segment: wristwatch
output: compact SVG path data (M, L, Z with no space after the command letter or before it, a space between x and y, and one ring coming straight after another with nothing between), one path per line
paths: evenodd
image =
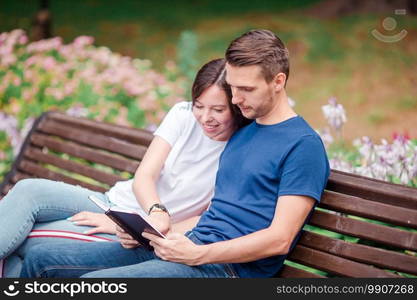
M170 215L167 209L163 204L156 203L154 204L150 207L148 211L148 215L152 214L151 213L151 212L156 211L163 212L167 213L170 217Z

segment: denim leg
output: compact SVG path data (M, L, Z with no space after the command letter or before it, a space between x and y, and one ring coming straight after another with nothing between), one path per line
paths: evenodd
M228 265L218 264L209 264L197 266L193 266L161 260L155 256L154 252L148 251L142 248L130 249L125 249L117 242L93 242L89 243L79 242L75 242L71 244L64 243L42 244L32 247L26 256L20 276L24 278L45 277L74 278L72 277L97 278L171 278L175 277L180 278L223 278L234 277L228 269Z
M105 195L81 187L44 179L25 179L18 182L14 187L0 202L0 259L5 257L16 249L26 238L31 230L35 222L46 222L63 219L81 211L103 212L94 203L87 198L89 195L94 194L100 198L105 200Z
M86 243L77 241L70 244L66 243L48 243L36 245L30 249L25 258L20 276L24 278L45 277L56 277L65 278L78 277L86 273L97 270L129 265L155 258L154 253L143 248L129 249L123 248L119 242L90 242Z
M131 265L100 270L87 273L81 276L83 278L228 278L232 276L227 273L225 265L219 264L209 264L197 266L189 266L184 264L165 261L158 258L153 259Z
M71 221L64 219L65 220L60 220L49 222L35 223L32 229L33 233L39 230L44 231L61 231L75 233L82 233L87 230L89 230L93 227L87 226L74 225ZM56 242L63 243L72 243L75 241L72 236L71 238L53 236L55 237L30 237L25 240L13 253L17 254L23 258L33 246L44 243L52 243ZM103 241L111 241L109 240L117 241L118 239L116 235L101 233L97 233L89 237L94 237L103 238Z
M64 236L42 237L28 237L14 252L4 259L5 265L4 263L3 276L6 277L11 277L16 278L20 274L24 258L30 249L36 245L44 243L48 243L52 247L51 243L59 242L60 243L67 243L69 244L74 243L74 236L66 237ZM58 221L35 223L32 230L61 231L75 233L82 233L86 230L90 229L92 227L75 225L68 220L58 220ZM89 236L90 237L96 237L103 238L104 243L109 240L117 241L117 237L116 235L101 233L97 233ZM84 242L90 242L88 239Z

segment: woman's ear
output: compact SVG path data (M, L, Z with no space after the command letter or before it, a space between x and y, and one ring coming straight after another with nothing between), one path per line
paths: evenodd
M285 87L286 79L286 75L284 73L280 72L274 77L273 82L274 86L274 90L275 92L279 92Z

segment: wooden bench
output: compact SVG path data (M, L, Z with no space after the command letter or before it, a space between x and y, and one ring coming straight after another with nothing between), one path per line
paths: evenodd
M332 170L327 187L321 202L312 217L298 244L289 256L285 266L277 276L282 277L399 277L417 274L417 189L385 182ZM47 112L38 118L26 139L20 153L0 187L0 199L19 180L24 178L39 177L62 181L83 186L96 191L105 191L117 181L132 177L140 162L153 136L149 131L124 127L86 119L72 117L56 112ZM307 270L299 268L299 264L313 268ZM328 234L323 235L324 230L329 230Z

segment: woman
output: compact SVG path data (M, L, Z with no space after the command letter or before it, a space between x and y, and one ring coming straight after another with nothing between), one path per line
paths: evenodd
M89 240L115 240L115 224L92 202L88 199L89 195L94 194L111 206L116 206L126 209L136 210L140 213L149 215L149 219L160 231L165 233L171 229L171 223L180 223L174 230L179 231L197 222L199 215L208 207L212 194L220 155L227 141L236 130L249 122L231 102L231 91L224 79L225 59L216 59L204 65L197 73L192 89L192 103L186 102L177 103L169 112L154 134L155 136L132 180L117 183L105 194L91 191L81 187L43 179L28 179L20 181L15 186L0 203L0 260L13 252L11 271L6 270L7 276L16 276L19 272L19 264L13 264L18 256L23 257L28 249L35 244L45 242L45 234L64 233L67 237L60 235L60 240L67 238L69 243L72 239ZM127 241L124 246L135 245L133 241ZM27 239L28 235L37 239Z

